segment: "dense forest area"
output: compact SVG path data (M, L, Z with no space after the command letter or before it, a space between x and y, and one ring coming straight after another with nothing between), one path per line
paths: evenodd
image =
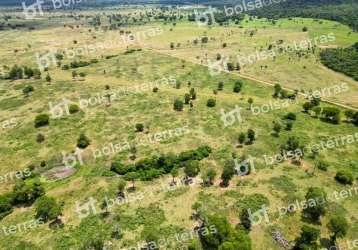
M324 1L320 0L289 0L279 4L275 4L266 7L253 10L253 11L250 13L259 17L263 17L273 19L288 17L297 17L316 18L337 21L350 26L353 30L358 30L358 1L354 0L328 0Z
M351 47L347 48L333 48L327 49L321 52L320 57L321 55L321 62L328 67L336 71L341 72L357 80L358 80L358 43L357 43Z

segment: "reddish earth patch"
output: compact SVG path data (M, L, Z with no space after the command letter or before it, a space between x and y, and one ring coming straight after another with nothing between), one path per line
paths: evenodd
M66 178L72 175L77 171L75 168L71 167L65 167L61 166L63 167L56 167L44 173L43 172L43 176L50 180L56 181L57 180L61 180Z

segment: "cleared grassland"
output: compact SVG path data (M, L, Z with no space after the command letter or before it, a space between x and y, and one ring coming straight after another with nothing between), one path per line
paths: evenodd
M302 200L308 188L312 186L323 187L327 193L348 188L335 182L334 177L337 170L348 168L357 176L358 170L358 151L357 142L320 152L319 158L329 161L328 172L315 171L314 175L308 174L313 171L313 159L306 155L300 167L286 162L271 166L265 164L264 155L270 156L279 153L279 147L292 135L298 136L304 146L329 138L350 135L358 132L358 128L344 122L338 125L329 124L302 112L302 99L284 108L255 115L249 110L248 98L254 98L254 107L281 101L271 97L274 88L243 79L244 89L238 94L232 91L236 76L224 73L212 77L206 66L194 65L208 54L208 58L214 58L217 52L230 55L240 51L251 52L255 48L280 39L289 42L335 31L337 35L336 45L348 46L358 35L352 34L352 40L342 39L348 31L343 25L333 29L337 24L325 21L321 24L308 20L291 21L283 20L274 27L258 21L243 23L244 28L231 27L199 28L194 24L185 22L173 26L154 23L139 29L131 27L132 32L141 31L160 25L164 30L163 34L142 40L135 45L143 50L125 55L126 44L83 55L82 60L97 58L100 62L76 70L86 73L86 77L73 79L70 70L65 71L52 66L49 71L53 80L49 85L45 80L0 81L0 115L3 120L15 117L19 123L15 128L2 130L0 136L0 148L1 156L0 175L23 168L31 164L38 166L41 161L46 161L48 169L60 162L62 152L69 153L75 149L77 138L82 131L91 139L91 144L83 153L84 163L72 177L54 183L44 179L47 194L65 202L63 217L64 229L51 230L46 223L34 229L8 236L0 234L0 247L7 250L15 240L26 240L46 249L50 246L56 249L68 249L69 240L65 236L70 234L81 221L75 210L75 201L84 202L89 196L101 201L105 195L114 196L118 178L108 174L110 163L117 153L98 158L93 158L93 152L113 142L131 141L144 135L135 132L135 123L144 123L151 134L188 125L190 133L165 141L153 143L137 148L137 160L156 154L171 152L178 153L208 143L214 150L209 158L201 162L201 170L213 166L220 174L224 163L232 154L256 156L256 173L243 178L235 177L228 188L219 188L217 179L215 186L209 188L193 185L175 193L159 191L151 195L146 195L139 201L116 207L104 221L110 226L118 224L124 229L124 239L112 241L114 246L133 245L141 239L142 224L138 221L138 208L150 209L150 204L155 203L161 208L150 214L145 214L148 223L157 223L163 230L162 237L168 237L175 232L192 229L194 224L190 217L193 211L191 207L197 199L205 203L207 211L219 213L228 217L233 224L237 224L241 198L251 194L260 193L269 198L272 211L272 224L255 227L250 234L254 249L278 249L278 245L270 237L270 228L279 228L290 241L298 236L302 224L300 211L292 215L277 216L277 209L288 204L296 198ZM87 43L93 44L113 39L113 32L96 31L84 26L74 29L63 27L31 31L6 31L0 38L1 65L15 64L36 66L35 52L43 52L54 47L60 49L78 47ZM343 82L349 83L350 90L335 99L353 106L357 105L356 82L346 77L323 68L313 57L290 64L284 55L273 62L265 62L270 72L265 74L258 69L258 65L242 68L244 72L294 88L313 89ZM153 93L151 88L113 100L109 106L102 102L82 109L79 113L50 120L50 126L35 129L32 122L38 113L49 113L49 102L58 103L64 98L78 103L78 98L89 98L124 87L129 87L169 77L175 78L182 86L178 89L166 84L160 85L158 93ZM339 211L349 219L351 227L346 238L339 242L358 238L358 204L356 196L329 204L329 212L322 220L322 238L330 236L325 226L331 213ZM291 131L282 131L279 137L272 137L272 122L279 120L289 111L298 114ZM34 218L34 207L16 209L1 221L2 225L9 226ZM174 99L183 97L193 86L197 92L193 111L189 112L187 104L182 112L174 112L173 107ZM244 121L225 128L221 119L220 110L231 111L237 105L241 108ZM171 180L169 175L152 182L136 182L137 192L148 193ZM255 130L257 138L253 145L246 145L240 149L236 147L238 134L250 128ZM205 33L217 39L202 48L186 45L187 41L202 37ZM28 97L23 97L22 88L30 83L36 90ZM219 81L224 81L224 89L214 96L213 92ZM245 30L257 26L258 31L252 38L245 34ZM125 163L130 163L128 150L118 153ZM205 101L210 98L216 98L217 106L209 109ZM169 49L170 42L180 42L183 47L173 50ZM44 134L46 139L41 145L35 141L38 133ZM11 188L10 183L3 183L0 187L2 193ZM217 50L223 42L229 43L226 49ZM303 34L301 26L308 26L309 32ZM276 181L282 176L288 177L290 181ZM161 54L175 55L183 60ZM63 64L72 61L65 57ZM105 55L116 55L106 60ZM15 54L13 48L20 49Z

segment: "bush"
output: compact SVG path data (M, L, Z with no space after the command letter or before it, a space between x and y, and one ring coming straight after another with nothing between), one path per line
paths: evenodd
M315 166L319 169L323 171L327 171L328 169L328 163L324 161L320 160L318 160L315 162Z
M45 140L45 136L42 134L37 134L36 141L39 143L43 142Z
M250 144L256 139L256 136L254 130L250 129L248 129L247 136L248 139Z
M340 110L334 107L325 107L322 112L322 114L325 118L328 121L333 123L334 124L338 124L340 121Z
M184 173L189 177L193 177L197 176L200 170L199 165L199 161L197 160L190 160L192 161L187 161L185 164Z
M25 94L27 96L29 93L34 91L34 90L33 86L29 85L27 86L23 89L23 94Z
M185 104L189 104L191 99L189 92L188 94L187 92L184 96L184 102Z
M69 106L69 110L70 114L73 114L79 112L79 110L80 110L78 105L76 104L72 104Z
M88 137L83 133L81 133L77 141L77 145L78 147L83 149L90 145L90 141Z
M284 119L291 120L293 121L296 120L296 114L291 112L289 113L284 116Z
M224 87L224 83L223 82L219 82L218 85L217 91L218 89L218 91L222 91Z
M183 109L184 104L183 103L181 100L177 99L176 99L174 103L174 110L178 111L182 111Z
M314 205L310 205L303 209L303 214L309 219L313 222L319 222L321 216L325 215L327 208L327 203L316 202L322 199L326 199L327 196L325 192L322 188L315 187L311 187L307 192L305 197L306 201L310 201L308 200L314 201Z
M56 202L55 198L44 196L43 196L37 200L35 204L36 216L36 218L42 218L45 222L50 220L50 221L55 219L62 214L62 206Z
M136 124L135 127L137 132L143 132L144 130L144 125L140 123Z
M229 183L233 176L234 176L235 172L235 170L234 165L235 165L233 161L227 161L224 166L223 171L221 175L222 183L221 181L221 186L225 187L229 186Z
M47 74L45 79L47 82L51 82L52 80L51 76L48 74Z
M207 107L215 107L216 105L216 100L211 98L212 99L208 99L207 102Z
M9 73L9 77L12 81L13 80L23 79L23 69L17 65L14 65L10 71Z
M190 91L190 95L192 100L195 100L196 98L196 92L194 88L191 88Z
M69 70L70 66L69 68L69 65L63 65L62 68L62 70Z
M250 216L249 211L253 214L259 210L263 209L263 206L269 206L269 202L268 198L261 194L253 194L244 198L238 205L242 208L239 215L241 224L245 229L250 230L251 228L251 220Z
M13 209L12 206L12 200L10 196L11 195L0 195L0 220L7 215L11 213Z
M40 114L36 116L35 119L34 123L35 127L36 128L48 125L49 123L49 115L45 114Z
M349 184L349 185L353 184L353 180L354 180L352 173L346 170L341 170L343 171L338 171L336 174L335 179L340 183L345 184Z
M293 124L293 122L292 121L288 121L287 120L285 129L288 131L292 130Z
M90 65L90 63L85 61L73 61L75 62L71 62L70 65L71 68L76 68L88 66ZM96 60L95 58L94 60Z
M236 81L234 85L233 92L238 93L241 91L242 87L242 85L243 85L241 81Z
M122 164L119 160L116 160L112 162L110 170L120 175L124 175L135 170L134 165L126 165Z
M45 191L41 183L38 179L32 179L34 180L25 181L21 181L16 184L15 185L12 192L11 196L13 197L13 201L12 202L13 206L22 205L30 205L38 198L45 194Z
M310 226L304 225L303 224L301 234L295 241L295 245L293 249L301 250L312 249L318 249L317 239L318 240L320 236L320 230Z
M154 87L152 91L155 93L157 93L159 91L158 87Z

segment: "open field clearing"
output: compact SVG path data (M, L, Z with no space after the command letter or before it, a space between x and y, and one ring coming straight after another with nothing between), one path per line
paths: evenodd
M321 49L352 46L358 39L358 34L345 25L333 21L295 18L272 21L247 17L238 24L202 26L184 19L167 22L144 18L140 24L125 24L119 29L110 30L108 16L116 14L139 18L150 10L161 13L162 9L153 7L130 7L119 10L86 10L76 19L63 12L48 14L35 20L35 30L23 28L0 30L0 159L0 249L133 249L163 238L167 242L159 249L231 250L236 248L207 247L193 230L201 228L214 214L226 218L230 229L241 234L241 241L250 241L250 249L259 250L284 249L272 235L278 231L293 245L301 233L302 227L309 225L319 231L317 246L329 248L332 231L329 226L334 215L342 216L348 221L347 232L333 242L347 250L349 242L358 239L358 128L347 114L347 109L312 98L299 96L313 90L321 90L322 99L348 106L354 110L358 109L358 81L321 65L319 55ZM35 186L34 193L43 193L56 200L61 208L53 220L35 221L39 213L38 202L20 202L33 199L31 195L19 195L19 182ZM322 188L329 198L324 201L325 213L318 214L318 222L308 218L304 205L311 187ZM236 65L237 60L263 51L276 55L247 64L240 62L240 70L212 70L210 64L224 59ZM14 65L41 69L41 77L6 79ZM253 203L258 210L264 204L268 209L257 224L250 220L250 228L245 228L244 213ZM308 40L316 44L314 48L283 52L278 48L295 44ZM8 211L4 208L9 193L20 203ZM343 183L336 174L348 171L352 176L351 182ZM38 116L46 114L49 118L46 124L37 125ZM214 170L215 176L208 185L206 178L209 170ZM250 170L241 176L241 168L236 169L238 162ZM16 173L28 170L31 177L18 177ZM101 16L101 26L92 25L96 15ZM233 169L225 186L225 170ZM151 169L153 158L158 164L157 169ZM119 182L124 180L127 184L121 191ZM223 222L218 223L220 231L226 227ZM337 109L338 116L326 114ZM142 168L133 176L139 162ZM247 79L239 74L248 76L260 81ZM258 81L281 85L271 86ZM284 96L282 88L290 89ZM12 19L12 23L27 21ZM313 106L306 109L307 102Z

